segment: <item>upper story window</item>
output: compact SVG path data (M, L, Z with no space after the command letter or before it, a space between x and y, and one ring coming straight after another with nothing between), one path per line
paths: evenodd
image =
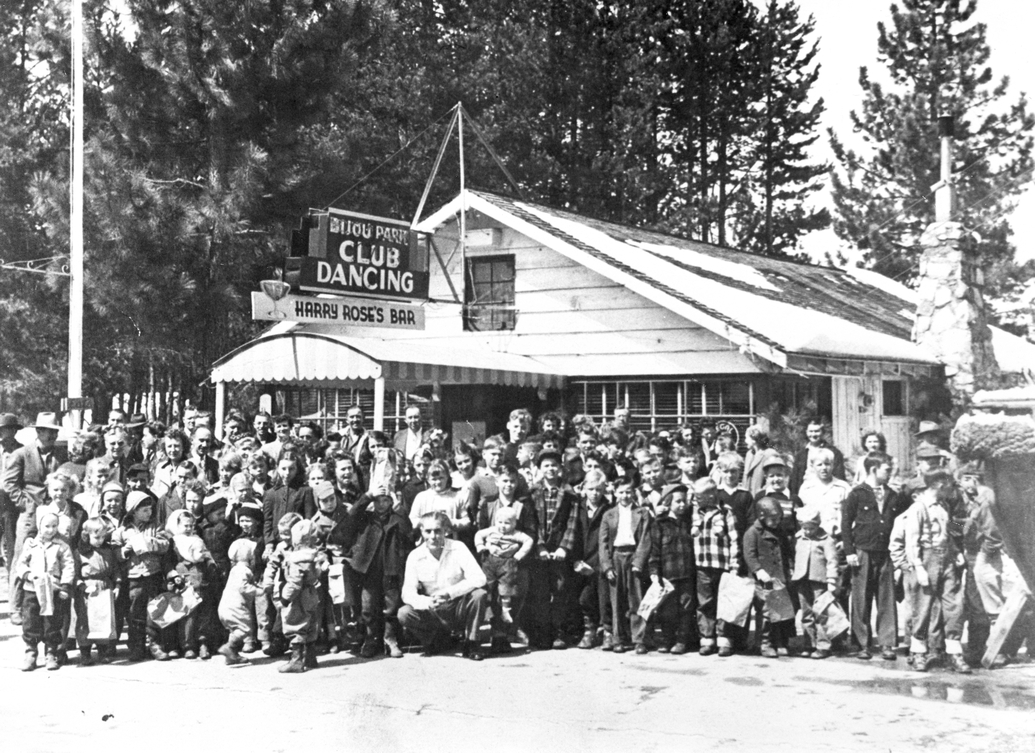
M514 330L516 319L515 296L515 261L513 255L468 258L465 279L464 329L468 331Z

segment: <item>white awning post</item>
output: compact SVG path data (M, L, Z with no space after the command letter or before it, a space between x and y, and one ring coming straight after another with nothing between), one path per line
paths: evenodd
M373 428L376 431L384 431L384 410L385 388L385 377L378 377L374 379L374 405Z
M215 436L221 440L223 436L223 426L225 418L226 408L225 404L226 394L226 382L218 380L215 384L216 399L215 408Z

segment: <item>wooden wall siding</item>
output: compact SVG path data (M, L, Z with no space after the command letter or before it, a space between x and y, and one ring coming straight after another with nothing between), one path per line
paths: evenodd
M757 372L757 368L747 358L732 350L729 341L713 334L603 276L571 261L564 255L536 243L509 228L503 228L498 246L468 247L467 258L513 253L515 260L515 299L518 312L515 330L501 333L464 333L461 306L455 302L439 261L432 255L429 293L432 300L426 307L426 330L421 333L381 330L379 336L432 342L440 338L454 342L458 335L470 340L472 348L484 345L523 355L584 358L585 369L567 374L599 375L595 368L613 368L617 361L628 364L628 370L608 371L604 374L687 373L685 354L700 354L700 368L690 373ZM456 244L455 226L449 226L435 236L435 243L455 290L462 295L461 256ZM651 367L648 356L682 354L683 369L662 363ZM476 217L471 227L485 224Z
M896 459L900 474L907 476L912 472L913 458L913 442L909 412L909 393L907 384L905 399L905 416L883 416L883 379L879 376L857 377L844 377L834 376L832 380L834 443L849 459L858 458L862 454L861 437L863 432L873 429L884 434L888 444L888 453ZM873 397L871 405L863 407L860 395L864 392Z

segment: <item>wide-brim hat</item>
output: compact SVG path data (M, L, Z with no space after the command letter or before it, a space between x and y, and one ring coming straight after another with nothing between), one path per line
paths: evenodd
M59 422L56 413L52 412L40 412L33 427L34 429L45 429L57 431L60 431L62 427Z
M916 436L932 433L937 433L942 431L941 425L933 421L926 420L920 422Z
M943 458L943 451L936 445L926 442L921 442L917 448L915 454L918 459L935 458Z
M0 415L0 428L13 428L17 430L20 430L24 428L23 424L18 419L16 415L12 413L4 413Z
M146 425L147 419L145 415L140 413L136 413L131 415L124 427L128 429L140 428Z

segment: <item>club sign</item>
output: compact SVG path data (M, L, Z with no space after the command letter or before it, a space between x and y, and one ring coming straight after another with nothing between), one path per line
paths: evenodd
M309 240L308 255L287 258L285 279L302 291L347 294L417 300L426 300L428 295L427 241L423 235L411 231L406 222L331 209L325 212L311 211L309 218Z

